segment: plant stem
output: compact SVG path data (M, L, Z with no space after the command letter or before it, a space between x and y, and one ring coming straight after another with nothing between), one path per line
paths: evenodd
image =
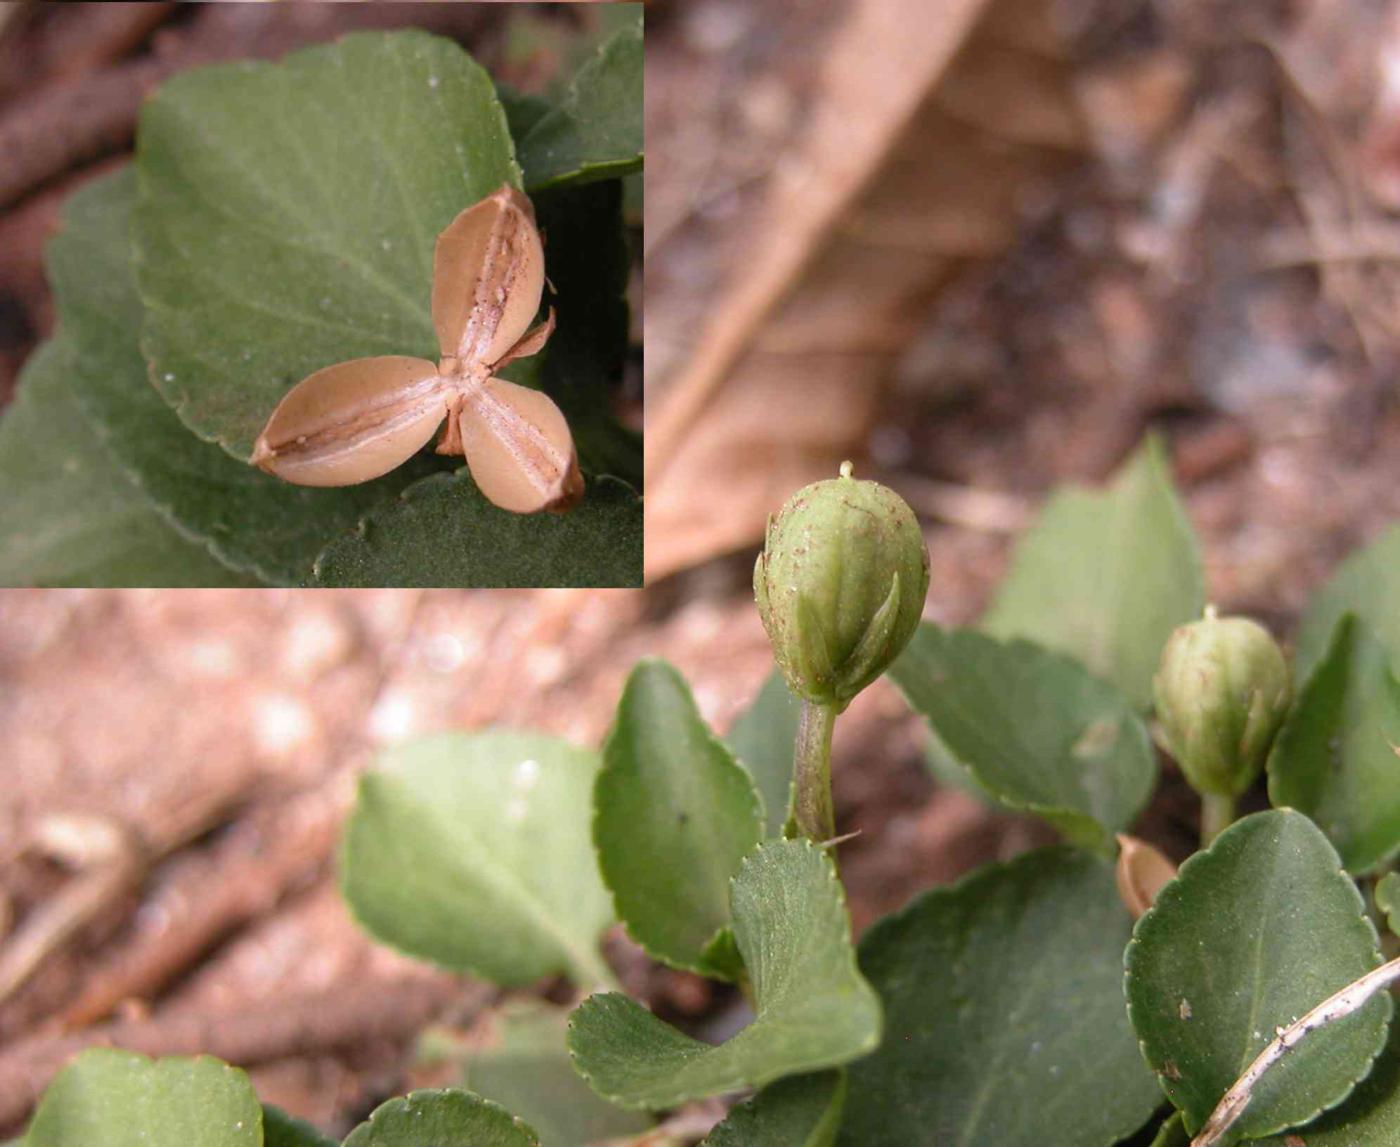
M1207 793L1202 795L1201 830L1201 848L1208 847L1219 834L1235 820L1235 797Z
M1220 1101L1192 1143L1192 1147L1212 1147L1221 1140L1243 1113L1252 1098L1254 1089L1266 1072L1309 1033L1356 1012L1381 991L1400 979L1400 960L1393 960L1369 972L1326 999L1287 1027L1277 1029L1276 1038L1265 1047Z
M818 843L828 842L835 837L834 810L831 791L831 739L837 712L836 707L803 700L795 745L794 782L790 822L798 833Z

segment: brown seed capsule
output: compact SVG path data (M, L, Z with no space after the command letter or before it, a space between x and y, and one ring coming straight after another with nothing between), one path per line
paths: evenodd
M344 486L369 480L394 469L423 447L431 438L448 410L437 369L431 362L410 357L388 356L347 361L314 372L284 396L255 444L251 463L285 480L307 486Z
M1178 874L1175 865L1153 845L1134 837L1118 833L1117 838L1120 848L1116 869L1116 880L1120 898L1136 921L1154 905L1158 892Z
M483 493L498 506L520 513L568 509L580 499L583 487L568 426L557 406L543 393L490 377L464 395L456 419L463 449L473 476Z
M544 286L543 247L528 197L508 185L461 213L439 236L435 247L432 308L441 354L461 360L496 365L524 335L538 310Z
M492 377L507 362L539 353L554 330L554 313L532 329L529 324L539 308L544 286L543 248L529 199L507 185L461 213L439 236L435 251L432 310L442 358L438 365L398 355L354 360L315 371L284 396L257 441L251 463L287 481L310 486L348 485L375 478L400 465L425 445L446 417L437 452L463 455L483 494L502 508L523 513L568 509L581 498L583 485L569 428L557 406L545 394Z

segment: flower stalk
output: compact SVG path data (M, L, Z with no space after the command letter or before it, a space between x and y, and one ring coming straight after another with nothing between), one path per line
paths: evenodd
M795 743L794 764L794 781L787 836L802 835L818 843L827 843L836 837L835 820L831 786L831 751L832 737L837 711L834 705L803 700Z

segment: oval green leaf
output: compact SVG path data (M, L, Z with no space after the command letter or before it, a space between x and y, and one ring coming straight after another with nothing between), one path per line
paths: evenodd
M1307 814L1328 836L1349 872L1366 872L1393 856L1400 848L1400 682L1393 673L1391 657L1363 622L1348 612L1339 621L1328 651L1309 678L1278 736L1268 764L1270 801L1277 807L1291 806Z
M1400 525L1392 525L1368 545L1350 554L1337 568L1326 584L1312 595L1300 620L1295 652L1296 680L1305 680L1330 651L1338 623L1346 613L1354 613L1392 654L1400 653Z
M1126 828L1149 799L1156 777L1156 764L1144 724L1115 690L1070 659L1022 641L1001 642L971 630L946 631L924 622L889 673L912 706L930 721L939 749L970 774L981 790L1011 808L1037 813L1052 823L1074 843L1107 851L1116 832Z
M1289 809L1248 815L1221 834L1209 849L1188 859L1139 922L1126 954L1128 1010L1145 1056L1194 1136L1228 1089L1281 1028L1380 963L1375 931L1364 915L1362 901L1326 837L1305 815ZM1309 1034L1262 1078L1232 1134L1254 1139L1303 1123L1342 1100L1366 1073L1384 1041L1392 1004L1384 992L1355 1014Z
M788 814L794 767L794 749L801 713L801 702L789 689L780 671L774 669L765 681L750 707L736 720L730 732L729 742L740 762L748 771L763 800L766 824L765 835L770 838L781 837Z
M598 949L599 934L613 921L611 903L599 876L589 833L589 801L598 764L597 754L552 737L501 731L477 734L449 733L422 738L386 752L378 769L364 776L347 830L342 859L342 887L353 913L372 935L396 949L453 970L470 972L501 985L525 985L550 974L568 973L582 988L612 982Z
M565 513L515 514L490 504L464 469L452 474L438 474L412 484L395 500L371 512L359 526L340 535L316 560L313 577L317 586L368 587L376 586L512 588L541 587L638 587L642 584L643 500L626 484L607 478L590 481L584 501Z
M500 1107L466 1091L445 1089L417 1091L382 1104L345 1141L344 1147L426 1147L439 1144L466 1147L540 1147L540 1141L529 1126Z
M1400 1142L1400 1024L1392 1023L1386 1048L1377 1059L1369 1074L1356 1087L1343 1103L1294 1131L1260 1141L1267 1147L1327 1147L1391 1147Z
M1377 881L1374 887L1373 894L1377 909L1384 914L1389 931L1400 936L1400 873L1388 872Z
M0 584L12 586L147 587L250 585L259 583L226 567L196 541L189 540L170 525L110 457L70 389L76 355L65 336L41 345L25 364L12 402L0 418L0 537Z
M703 1142L702 1147L833 1147L840 1127L847 1086L844 1072L837 1070L781 1080L765 1088L750 1100L733 1109L724 1121L715 1127Z
M856 968L843 892L829 856L807 840L765 842L746 859L732 885L731 903L734 937L752 983L756 1015L753 1022L725 1043L713 1047L679 1032L624 995L610 992L589 997L572 1015L569 1045L576 1067L599 1094L625 1107L664 1109L693 1099L765 1084L783 1077L840 1065L872 1051L879 1042L881 1019L879 1000Z
M491 1031L485 1044L465 1048L463 1084L475 1093L512 1111L529 1124L549 1147L583 1147L645 1132L654 1122L648 1115L615 1107L598 1096L574 1070L567 1049L568 1011L537 1000L523 1000L507 1002L492 1018Z
M322 1134L309 1124L293 1117L271 1105L263 1105L263 1126L264 1130L263 1147L338 1147L337 1141Z
M349 359L389 354L439 358L429 307L435 237L460 211L506 183L521 184L513 147L490 77L453 42L416 31L357 34L289 55L281 63L243 62L190 70L170 79L143 108L138 135L140 198L134 232L138 281L147 308L143 342L155 384L188 427L242 460L283 393L316 369Z
M1180 1112L1175 1112L1162 1124L1149 1147L1189 1147L1190 1139L1185 1130Z
M1163 646L1175 627L1199 616L1204 606L1204 583L1196 539L1170 476L1165 450L1157 439L1150 437L1101 492L1064 487L1055 492L1036 522L1017 547L1013 565L980 627L997 637L1021 637L1076 658L1097 675L1117 686L1133 706L1145 711L1151 704L1151 683Z
M643 97L643 21L641 4L617 5L632 11L631 19L600 46L594 56L580 67L557 103L535 118L517 145L528 191L569 183L579 183L628 175L641 169L644 152Z
M952 888L931 890L872 928L860 944L860 966L881 997L887 1019L885 1039L876 1054L853 1065L840 1144L852 1147L905 1147L913 1143L990 1144L1044 1147L1106 1147L1143 1126L1162 1097L1137 1055L1121 997L1121 958L1132 924L1118 897L1110 864L1090 854L1063 846L1032 852L1007 864L985 867Z
M77 350L69 379L76 396L113 457L139 488L181 529L204 541L225 563L275 584L296 585L307 582L316 554L342 531L354 526L363 514L427 472L453 463L429 454L374 482L338 489L320 490L290 485L236 459L191 433L151 385L139 342L143 311L132 268L128 232L136 194L136 173L129 167L84 187L65 203L60 231L45 252L61 322Z
M603 752L604 764L595 785L593 834L604 881L612 891L617 914L633 937L653 958L677 967L728 980L740 970L707 958L707 951L730 920L730 882L763 834L763 808L747 773L705 723L682 676L663 661L642 660L630 674Z
M23 1142L26 1147L208 1147L259 1147L263 1143L262 1108L244 1072L209 1057L152 1060L132 1052L104 1048L85 1051L56 1077L46 1091Z

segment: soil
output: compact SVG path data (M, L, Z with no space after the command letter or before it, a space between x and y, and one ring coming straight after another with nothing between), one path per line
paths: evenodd
M430 1018L467 1025L493 995L378 949L354 928L335 894L333 849L355 777L380 746L432 729L507 724L599 742L629 666L643 654L668 657L688 676L705 716L725 730L769 671L768 649L750 599L753 551L710 560L644 591L0 592L0 937L0 956L25 926L117 858L129 866L69 939L0 1008L0 1136L19 1128L32 1098L75 1045L106 1040L163 1052L209 1051L248 1065L263 1097L341 1134L381 1098L405 1088L412 1036ZM867 446L871 462L924 513L934 567L927 616L949 623L975 619L1005 569L1017 523L1058 480L1103 478L1149 428L1165 434L1203 548L1212 599L1290 636L1301 604L1344 554L1400 515L1394 265L1400 125L1386 67L1400 50L1400 23L1390 5L1362 0L1292 4L1067 0L1057 5L1092 143L1078 162L1041 191L1010 254L955 280L936 301ZM813 64L844 7L835 0L668 0L649 12L649 118L667 124L648 169L648 274L648 341L670 356L743 252L736 225L770 148L801 128ZM934 783L923 765L920 726L884 682L860 698L836 729L836 787L844 873L858 930L924 888L1049 839L1048 830ZM138 64L220 51L213 16L157 3L99 30L87 5L29 5L0 39L0 157L44 106ZM0 196L0 397L53 316L39 255L64 196L128 148L133 104L124 127L63 121L75 141L65 162ZM383 11L377 5L249 5L240 50L272 55ZM654 970L617 936L612 953L629 987L671 1018L702 1025L727 1003L696 978ZM1137 831L1180 858L1194 846L1194 802L1171 770ZM452 30L491 66L508 66L500 12L476 13ZM996 497L953 522L938 492L951 486Z

